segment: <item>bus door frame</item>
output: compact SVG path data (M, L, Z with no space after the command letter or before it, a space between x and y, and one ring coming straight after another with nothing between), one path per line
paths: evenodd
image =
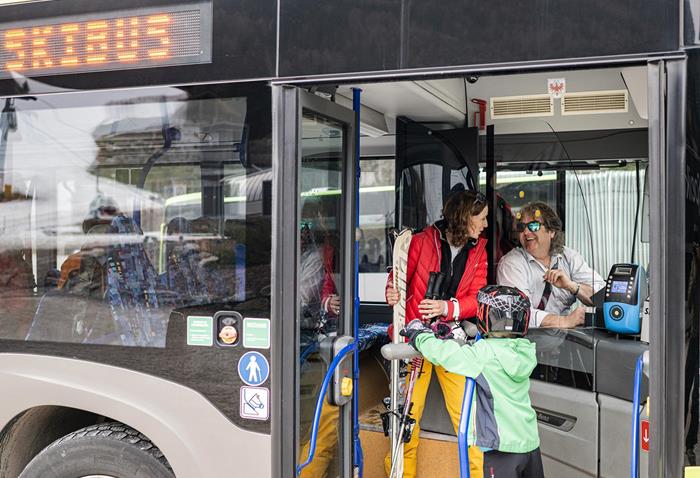
M686 58L654 60L648 62L649 147L650 201L649 213L650 227L650 364L649 390L650 394L650 428L649 477L683 476L684 459L684 405L683 401L685 330L685 234L685 159L685 130Z
M650 288L652 295L650 305L650 421L649 477L683 476L683 434L684 424L683 401L684 371L679 367L683 362L684 336L683 318L685 301L685 276L677 271L684 271L684 237L676 233L685 229L685 122L686 58L684 53L672 52L666 55L617 57L619 65L647 62L648 119L650 194ZM297 186L298 178L298 144L300 108L299 90L290 83L308 84L332 81L336 83L361 83L390 77L396 81L437 78L446 75L484 74L493 71L503 74L514 71L566 68L585 69L610 62L589 59L585 61L558 61L529 64L496 65L492 67L443 69L347 77L331 75L317 78L278 80L272 83L273 113L273 169L278 198L275 202L273 239L273 280L278 281L272 299L273 316L279 318L298 310L292 288L280 285L297 284L295 255L298 218ZM282 339L289 334L295 334L293 321L273 320L273 377L272 426L273 476L283 476L295 467L297 443L293 435L285 432L295 428L296 414L294 401L282 398L296 396L294 378L283 369L284 359L295 355L295 340ZM352 461L351 440L345 439L343 455L347 471ZM349 423L349 417L344 417L344 422Z
M337 335L353 336L353 299L355 294L352 276L355 260L355 197L357 165L355 155L355 114L352 110L312 94L295 86L272 84L273 148L273 182L276 186L277 199L273 201L272 270L273 283L271 300L274 317L271 328L273 347L271 351L272 367L271 431L272 435L272 476L292 476L298 464L297 453L299 449L297 388L298 378L297 367L288 367L298 359L299 351L298 346L297 319L299 315L299 303L297 299L299 260L297 252L300 215L299 197L301 156L302 112L306 109L345 123L343 185L344 205L343 216L343 265L344 277L342 294L343 300L343 324ZM347 478L353 477L352 403L341 408L339 435L342 448L339 452L341 476Z

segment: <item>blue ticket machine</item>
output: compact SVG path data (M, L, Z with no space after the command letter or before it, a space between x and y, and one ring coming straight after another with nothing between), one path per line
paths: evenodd
M648 295L648 287L646 273L643 267L635 264L614 264L611 269L606 284L603 309L606 328L612 332L623 334L639 334L641 330L641 310Z

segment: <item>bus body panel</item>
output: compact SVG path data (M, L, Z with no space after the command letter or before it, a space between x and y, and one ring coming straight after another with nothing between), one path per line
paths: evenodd
M115 88L150 85L181 83L237 81L267 78L306 77L320 75L389 72L400 73L419 68L448 68L470 65L480 68L504 63L649 54L677 51L680 46L679 2L664 0L647 1L641 9L634 4L613 6L604 0L573 4L569 2L521 4L500 0L483 4L447 1L414 2L407 6L400 2L370 1L358 6L356 2L280 1L239 0L212 2L214 47L212 61L206 64L148 68L134 71L82 73L46 76L41 80L54 87L76 89ZM3 24L63 16L115 11L113 3L105 0L18 3L1 6ZM20 76L18 80L0 80L0 95L39 94ZM137 0L125 0L118 5L123 12L142 6ZM152 0L148 6L166 6L173 3L166 0ZM343 42L336 41L339 34L343 35Z
M531 380L530 396L532 404L539 416L538 425L545 472L547 476L587 477L596 476L598 457L597 442L599 413L595 393L552 384L537 380ZM542 418L548 411L558 417L572 417L575 421L572 428L566 422L559 427L544 424Z
M600 467L599 474L600 478L623 477L630 476L630 449L628 445L630 441L631 429L630 424L632 419L631 414L632 407L630 402L603 394L598 394L598 400L600 411L600 438L599 442L600 456ZM648 451L640 451L639 467L641 476L648 476ZM648 420L648 416L643 410L641 418Z
M678 2L659 0L645 2L644 9L616 4L614 9L606 0L595 0L584 3L514 2L500 0L484 3L455 0L404 3L400 2L372 1L359 4L351 1L324 2L318 0L280 1L279 76L301 76L420 68L503 63L551 59L574 58L670 51L679 49ZM343 42L336 42L339 34L343 35Z
M271 477L271 436L245 431L237 427L200 394L186 387L150 375L87 361L36 355L4 353L0 355L0 389L11 392L3 395L3 406L0 410L0 429L5 427L15 416L30 408L49 405L81 409L119 421L139 430L158 446L167 458L178 478L197 478L230 475L233 466L240 476Z

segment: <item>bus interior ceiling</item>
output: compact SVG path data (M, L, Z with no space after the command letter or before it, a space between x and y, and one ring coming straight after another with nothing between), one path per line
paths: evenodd
M647 101L646 66L486 76L472 76L430 80L383 82L311 88L319 94L334 97L334 102L352 108L352 88L361 88L360 150L361 154L360 216L361 242L361 271L365 273L360 287L364 302L383 302L382 287L375 287L383 281L390 252L385 237L387 229L395 225L394 194L381 194L395 189L397 163L407 159L397 158L397 125L405 121L415 122L427 127L427 132L455 130L457 135L469 134L463 128L480 128L479 101L485 104L483 127L478 130L478 144L457 145L466 156L476 149L480 190L486 192L487 168L486 126L493 125L497 191L516 215L521 206L531 201L542 200L553 203L562 217L569 244L586 254L592 254L587 222L602 221L600 217L579 217L585 201L591 215L604 211L605 204L591 203L591 197L581 201L581 186L615 175L643 183L647 159ZM621 251L607 252L601 248L604 237L595 236L593 247L600 274L608 273L614 256L619 262ZM553 79L563 79L564 88L561 99L548 94L548 83ZM417 155L426 154L425 162L451 161L437 156L444 153L417 148ZM401 225L420 227L439 218L430 210L420 224L409 224L401 217ZM634 226L633 222L625 233L629 240L619 246L629 252ZM632 190L623 200L636 206L638 191ZM614 201L619 198L605 196L598 200ZM433 193L427 189L423 192L426 197ZM615 246L608 241L605 248ZM641 171L636 178L637 165Z
M615 263L637 262L648 269L648 237L644 237L643 189L647 160L647 71L645 66L624 67L384 82L311 87L312 91L351 109L354 88L361 89L360 151L361 159L360 200L360 323L391 320L390 310L381 305L391 254L386 235L396 225L421 228L439 218L442 202L447 192L443 174L433 174L426 165L416 165L423 153L425 163L453 160L400 135L420 134L404 125L418 123L428 132L456 144L455 136L475 134L476 142L466 142L456 148L465 166L473 150L478 162L478 188L485 193L487 178L487 127L493 125L498 214L510 213L515 221L520 208L530 201L543 201L555 207L563 222L567 246L579 251L603 278ZM610 426L627 429L629 390L595 388L593 348L603 333L599 317L589 317L592 333L557 338L556 354L546 354L549 342L536 338L545 351L539 355L540 364L533 375L532 401L539 413L543 455L548 476L623 476L628 454L608 451L616 439L623 440L621 432L612 432ZM382 438L379 414L385 408L380 399L389 393L378 361L365 357L362 361L360 409L366 460L378 466L365 466L365 477L375 467L378 471L387 446ZM421 436L427 441L419 456L437 452L456 456L455 438L434 376L421 426ZM424 211L413 216L412 205L395 200L396 181L418 172ZM506 229L500 232L495 262L518 240ZM454 167L447 188L465 180L469 168ZM429 473L419 461L418 476L437 476L433 461ZM418 159L407 150L399 151L402 147L416 147ZM554 427L545 421L569 417ZM503 217L496 216L497 228L504 228ZM395 212L395 204L410 211ZM556 355L557 363L545 363ZM561 430L572 425L571 434ZM457 472L449 468L439 473Z

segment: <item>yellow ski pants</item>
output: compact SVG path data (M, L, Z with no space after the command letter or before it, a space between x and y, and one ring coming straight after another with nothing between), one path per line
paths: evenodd
M404 445L404 457L403 478L415 478L417 466L417 451L420 429L419 425L425 405L425 401L433 369L437 376L445 401L446 407L457 435L458 430L466 380L464 376L452 373L439 366L434 366L430 362L423 360L422 371L418 376L413 389L411 416L417 421L409 442ZM477 446L469 446L469 457L471 478L483 478L483 454ZM385 469L388 477L391 467L391 449L385 459ZM410 373L407 377L407 385L410 378Z
M338 422L340 409L336 406L330 405L324 398L319 421L319 426L316 444L315 458L307 467L303 469L300 478L324 478L329 476L329 467L331 463L336 457L338 445ZM300 462L305 460L309 452L310 444L308 441L302 448L299 458Z

